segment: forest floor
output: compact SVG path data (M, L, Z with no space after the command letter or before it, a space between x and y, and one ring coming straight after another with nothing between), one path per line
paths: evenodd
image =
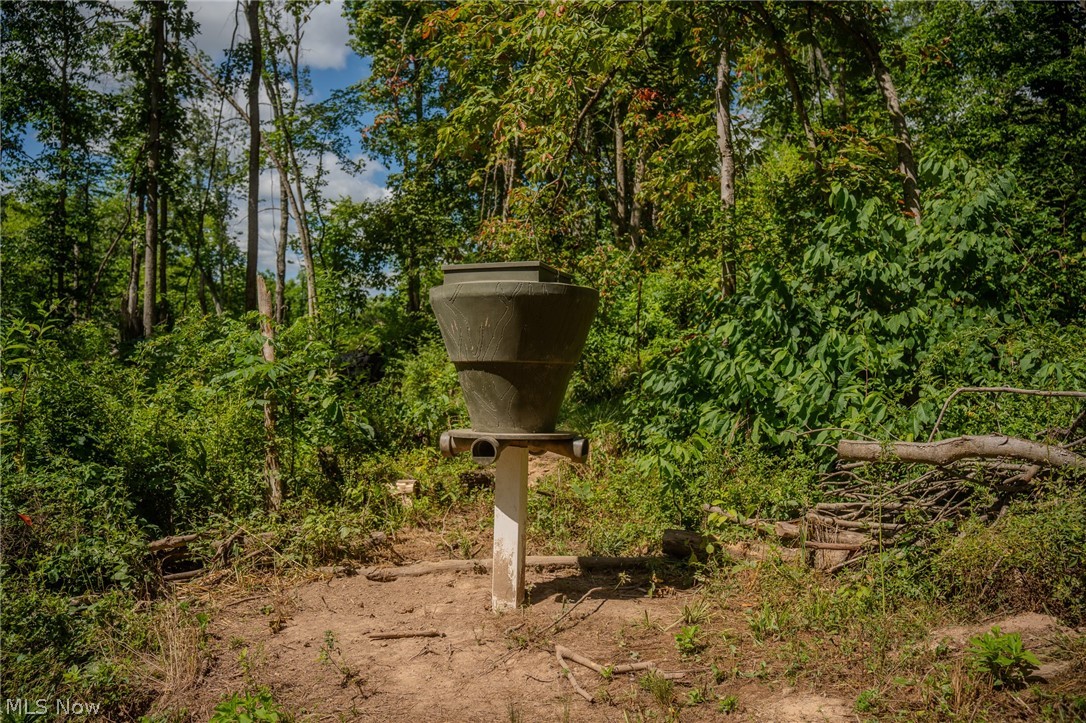
M266 690L282 711L299 721L505 721L722 720L771 721L848 721L882 719L1074 720L1061 717L1061 701L1086 695L1086 630L1069 630L1048 616L1033 613L988 620L957 620L928 605L851 617L839 603L855 592L778 563L745 563L710 569L665 562L655 569L605 572L527 570L528 598L523 607L500 614L490 611L490 576L487 572L439 573L380 582L367 579L364 567L463 557L486 558L490 543L484 500L478 505L454 512L437 528L402 529L364 566L241 574L212 586L195 583L178 586L177 596L207 615L199 654L180 645L173 656L200 656L203 668L164 691L153 709L204 722L218 703L238 691ZM970 638L992 628L1018 634L1043 665L1024 686L1002 692L977 682L968 668L964 651ZM575 663L566 664L593 702L576 693L555 655L556 644L607 666L655 660L661 671L686 673L673 681L644 671L606 676ZM442 533L454 515L471 537L451 547ZM374 634L434 631L436 636L373 639Z

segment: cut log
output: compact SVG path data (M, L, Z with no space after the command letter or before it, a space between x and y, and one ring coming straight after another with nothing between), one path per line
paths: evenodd
M1067 467L1086 469L1086 458L1064 448L1001 435L963 436L931 443L899 442L884 444L878 441L858 440L841 440L836 451L840 460L854 461L917 463L944 466L963 459L974 458L988 459L1011 458L1054 467Z
M412 479L402 479L392 483L386 484L386 488L391 496L400 500L401 504L405 507L409 507L413 506L418 487L417 481Z
M186 546L190 543L196 541L202 536L201 533L170 536L150 542L148 545L149 552L154 553Z
M492 559L474 559L472 560L448 560L432 562L424 562L402 567L380 568L366 572L366 578L372 581L389 581L404 577L411 577L446 572L473 572L484 573L490 570ZM582 569L602 569L632 567L645 567L655 563L667 562L666 558L652 557L527 556L525 561L526 567L551 568L578 567Z
M663 531L662 544L662 549L665 555L682 559L686 559L693 555L697 557L706 557L706 546L711 542L710 538L692 531L673 529L667 529Z

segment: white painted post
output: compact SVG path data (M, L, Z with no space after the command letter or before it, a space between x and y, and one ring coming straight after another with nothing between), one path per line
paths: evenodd
M496 611L518 607L524 598L525 540L527 492L528 449L510 446L502 450L496 464L493 556L492 579L492 609Z

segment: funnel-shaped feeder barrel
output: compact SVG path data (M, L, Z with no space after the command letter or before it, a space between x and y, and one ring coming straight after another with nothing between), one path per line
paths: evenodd
M598 293L593 289L572 285L567 276L540 262L515 262L511 263L445 266L445 284L432 288L429 296L449 355L455 365L474 430L488 432L553 433L562 399L582 350L598 304Z

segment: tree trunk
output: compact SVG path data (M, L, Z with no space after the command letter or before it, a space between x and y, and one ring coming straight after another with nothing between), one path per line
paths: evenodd
M248 169L247 240L245 300L245 311L257 309L257 281L259 242L259 216L260 129L259 90L262 65L261 38L259 23L260 0L247 0L245 4L245 12L248 23L252 51L250 76L248 85L249 135Z
M274 394L269 390L264 408L265 447L265 477L269 493L269 506L276 511L280 509L284 496L275 432L275 405ZM261 332L265 339L262 349L262 355L266 363L274 363L275 359L274 341L273 312L271 298L262 277L258 276L256 281Z
M280 220L279 237L276 249L276 285L274 310L276 323L283 324L285 320L285 293L286 253L289 236L289 211L288 206L289 202L287 185L289 181L280 174L279 179L280 201Z
M142 250L143 244L138 243L140 236L133 234L130 252L130 259L129 282L122 312L122 322L121 334L122 338L128 340L136 338L142 334L142 324L140 319L139 288ZM137 224L144 224L144 196L139 193L137 203Z
M156 311L156 268L158 235L158 207L159 201L158 178L159 169L162 86L165 46L165 5L153 2L150 9L153 41L151 76L149 80L150 98L150 114L148 132L148 166L145 232L143 322L143 335L148 338L152 333L157 320Z
M623 119L618 116L617 109L614 120L615 158L614 164L616 189L616 197L615 206L617 219L618 233L623 236L628 233L629 221L628 186L625 158L625 137L622 123Z
M646 162L645 158L648 152L648 148L641 148L635 164L630 202L629 225L630 251L635 252L641 247L645 229L646 214L643 199L643 185L646 168Z
M723 39L722 30L721 47L716 70L716 81L714 91L714 104L720 172L720 194L721 206L724 213L724 225L721 235L720 257L721 269L721 295L726 298L734 293L736 284L735 273L730 256L732 248L731 238L734 228L735 186L735 159L730 106L732 102L730 68L727 46Z
M168 266L168 204L167 195L160 190L160 208L158 222L159 231L158 236L158 249L157 253L158 259L158 305L157 316L160 323L166 323L168 329L171 322L171 317L168 298L167 276Z

